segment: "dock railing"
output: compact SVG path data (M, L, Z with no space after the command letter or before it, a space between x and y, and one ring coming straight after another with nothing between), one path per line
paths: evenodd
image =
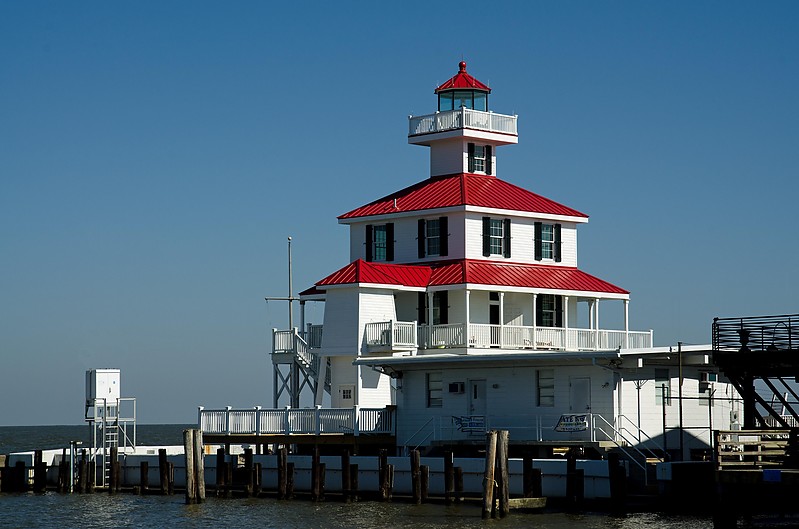
M796 449L799 438L797 430L793 429L774 429L770 430L714 430L714 459L717 470L722 470L773 467L779 467L784 466L791 455L791 451Z
M311 435L338 434L342 435L395 434L395 408L323 408L319 406L312 408L294 408L266 409L259 407L236 409L229 407L214 409L198 408L198 426L205 434L230 435Z

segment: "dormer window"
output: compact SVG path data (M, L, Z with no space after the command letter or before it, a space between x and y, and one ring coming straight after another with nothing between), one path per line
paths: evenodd
M472 143L468 143L468 172L473 173L479 173L492 174L492 145L483 145Z
M394 261L394 227L393 222L379 225L366 225L366 262L379 261Z

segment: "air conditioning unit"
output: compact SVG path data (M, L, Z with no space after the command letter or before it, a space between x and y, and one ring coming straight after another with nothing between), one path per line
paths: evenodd
M465 384L462 382L454 382L449 384L449 393L454 393L461 394L465 392Z
M718 375L717 373L709 372L701 372L700 375L700 382L710 383L714 383L718 381Z

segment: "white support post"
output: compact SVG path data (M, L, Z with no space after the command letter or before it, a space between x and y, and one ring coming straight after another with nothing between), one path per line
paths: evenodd
M595 350L600 348L599 339L599 300L597 297L594 301L594 346Z
M291 434L291 428L289 416L289 412L291 408L291 406L286 406L283 415L284 415L283 420L284 434L287 435Z
M325 382L327 375L327 357L322 356L320 355L319 367L315 398L315 405L321 405L323 398L325 390Z
M227 435L230 435L231 431L231 413L232 407L230 406L226 406L225 411L225 431Z
M504 320L505 322L504 313L504 292L499 292L499 322L500 326L499 333L499 346L501 350L504 346Z
M395 341L394 336L394 320L392 319L393 320L389 320L389 342L387 345L391 348L392 352L394 349L394 345Z
M625 341L624 340L625 348L629 348L629 301L630 300L626 299L623 301L624 317Z
M428 321L427 321L429 328L431 331L431 336L432 338L433 319L434 309L433 305L434 301L434 292L428 292ZM430 345L435 345L434 343Z
M568 304L569 300L569 296L563 296L563 315L564 331L565 335L564 338L565 342L564 345L566 350L569 350L570 346L569 318L568 320L569 309Z
M533 328L532 332L533 350L537 349L537 338L536 334L537 328L537 294L533 294L532 319L532 328Z
M261 411L262 407L260 406L255 406L254 408L256 416L255 421L255 435L260 435L261 433Z
M360 406L356 404L353 408L353 415L354 413L353 422L353 433L356 438L360 435Z
M471 338L470 331L471 333L470 324L470 290L467 289L465 292L465 323L466 327L465 332L466 343L467 347L471 344Z
M315 408L315 432L318 437L319 435L320 437L322 428L321 427L321 412L322 406L320 405L316 405Z
M419 346L418 333L418 323L415 319L412 323L412 340L417 353L418 353Z

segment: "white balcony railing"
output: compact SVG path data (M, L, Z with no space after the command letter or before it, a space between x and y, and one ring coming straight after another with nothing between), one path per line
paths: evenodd
M438 112L434 114L409 117L409 136L466 128L512 135L517 135L517 116L506 115L470 109L463 107L455 110Z
M381 322L367 323L365 327L365 338L367 346L371 348L386 348L392 350L401 350L414 349L418 347L417 331L418 327L416 322L386 321L388 322Z
M393 408L299 408L263 409L259 407L243 409L235 409L228 407L221 409L207 409L200 407L198 413L198 426L206 434L228 435L245 434L251 435L340 434L360 435L365 434L394 434L395 412Z

